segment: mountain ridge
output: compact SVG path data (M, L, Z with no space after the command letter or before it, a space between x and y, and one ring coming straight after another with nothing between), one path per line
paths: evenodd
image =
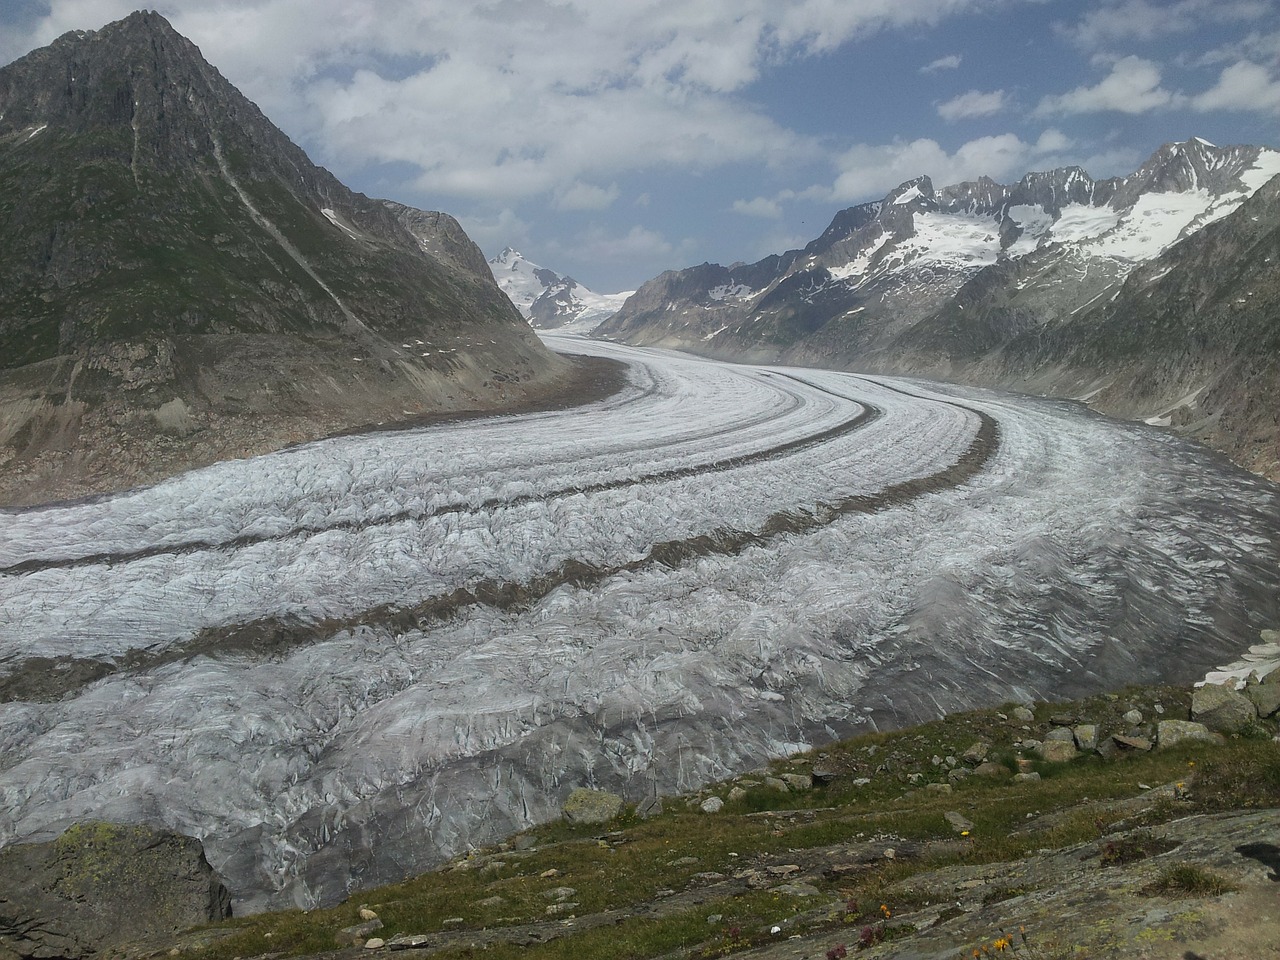
M1093 390L1103 411L1147 419L1176 396L1144 388L1126 400L1119 386L1106 392L1079 385L1100 380L1068 346L1076 319L1092 311L1093 322L1123 328L1124 318L1114 311L1102 322L1097 311L1117 297L1131 275L1224 220L1243 229L1239 209L1280 172L1280 151L1254 146L1220 147L1197 138L1163 145L1132 175L1095 181L1078 166L1028 174L1006 186L987 178L936 188L928 176L908 180L877 201L840 210L823 233L803 248L730 269L710 264L665 273L646 284L597 332L627 342L675 347L727 359L832 365L865 372L928 376L973 384L1081 396ZM1264 472L1280 470L1280 455L1244 453L1236 429L1220 426L1223 410L1213 407L1183 418L1202 425L1195 435ZM1071 375L1054 375L1056 359L1039 351L1046 337L1073 358ZM1111 370L1117 385L1126 378ZM1152 349L1174 349L1163 341Z
M95 31L73 31L0 69L0 462L6 466L1 502L114 489L220 458L261 451L364 423L437 410L490 408L554 389L570 370L539 343L493 282L480 254L453 218L355 194L305 155L157 13L138 12Z
M497 256L486 262L498 284L534 328L567 332L590 332L602 321L616 312L634 291L611 294L597 294L568 276L564 276L530 261L509 245Z

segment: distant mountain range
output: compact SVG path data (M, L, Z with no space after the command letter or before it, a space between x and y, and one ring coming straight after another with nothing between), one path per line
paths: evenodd
M568 277L533 263L511 247L506 247L499 256L487 261L499 286L535 328L584 332L592 330L603 320L616 312L634 291L612 294L597 294Z
M497 406L549 387L566 367L539 343L494 283L480 252L452 218L356 195L309 159L157 13L137 13L94 32L72 32L0 70L0 503L46 499L142 482L201 463L268 449L354 425L438 410Z
M806 247L733 268L710 264L665 273L643 285L597 333L632 343L670 346L724 358L834 365L869 372L898 373L1084 398L1105 411L1164 423L1218 446L1252 468L1275 476L1280 470L1273 411L1280 396L1280 354L1273 329L1277 271L1275 196L1280 187L1280 152L1260 146L1220 147L1196 138L1163 146L1130 176L1095 181L1079 167L1029 174L1010 186L986 178L937 189L926 176L904 183L881 200L845 209Z

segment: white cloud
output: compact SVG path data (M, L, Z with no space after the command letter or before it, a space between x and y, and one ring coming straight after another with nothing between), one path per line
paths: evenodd
M947 70L959 68L963 58L957 54L952 54L941 57L923 66L918 70L922 74L926 74L942 70Z
M937 111L940 117L949 122L959 119L989 116L1003 111L1006 107L1006 93L1002 90L987 92L972 90L937 105Z
M556 196L555 206L562 210L600 210L608 208L617 198L620 192L616 183L604 188L579 181L576 181Z
M1095 5L1075 24L1059 26L1061 31L1081 46L1090 49L1103 49L1125 41L1150 41L1170 35L1195 32L1205 24L1263 21L1275 15L1271 4L1265 0L1178 0L1174 2L1142 0L1111 0Z
M521 219L511 209L507 208L489 217L459 215L458 219L467 235L485 251L496 251L507 245L511 245L517 248L528 248L531 235L531 228L529 223Z
M973 139L949 154L936 140L926 138L880 145L857 145L840 158L838 175L830 194L838 202L878 199L898 184L925 174L938 186L976 179L984 175L997 180L1018 179L1030 169L1059 166L1066 162L1059 154L1073 144L1060 130L1047 129L1035 142L1025 142L1013 133Z
M421 170L413 186L432 195L509 198L546 197L570 206L597 208L610 198L608 188L585 188L645 169L710 170L733 162L785 166L823 156L824 147L771 118L741 93L769 67L828 52L852 40L889 28L928 25L991 5L993 0L705 0L631 0L619 4L590 0L234 0L157 0L159 11L290 135L307 143L323 162L345 171L383 163L408 163ZM49 13L21 36L6 33L6 44L29 50L72 28L94 28L130 12L137 0L48 0Z
M1206 53L1195 61L1196 65L1202 66L1246 60L1280 65L1280 31L1265 34L1257 31L1252 31L1238 41L1218 47Z
M1280 80L1275 79L1267 68L1248 61L1241 61L1223 69L1215 86L1190 99L1191 106L1197 111L1206 112L1226 110L1272 113L1280 112Z
M732 211L744 215L769 219L776 219L781 217L782 211L780 203L776 200L764 197L757 197L749 201L739 199L734 201L732 205Z
M573 251L573 255L586 259L608 263L639 261L666 261L677 248L660 233L635 224L624 234L613 233L601 228L593 228L584 235Z
M1082 86L1063 94L1044 97L1033 112L1033 116L1041 117L1064 114L1082 114L1109 111L1116 111L1128 114L1138 114L1173 105L1179 100L1178 96L1160 86L1162 75L1158 64L1136 56L1127 56L1113 62L1110 74L1093 87Z

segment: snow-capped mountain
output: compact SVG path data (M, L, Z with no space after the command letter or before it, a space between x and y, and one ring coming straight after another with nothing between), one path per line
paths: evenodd
M812 353L865 365L900 354L899 339L946 305L966 284L982 274L1013 306L1006 317L1017 330L1082 306L1181 239L1228 214L1280 170L1280 152L1252 146L1217 147L1201 139L1165 145L1131 176L1096 181L1078 167L1029 174L1009 186L986 178L936 189L928 177L907 181L881 200L838 212L827 230L803 249L729 268L711 264L667 273L649 282L599 331L631 342L675 345L720 355L800 359Z
M499 256L487 261L500 287L535 328L588 332L619 309L634 291L612 294L597 294L568 277L533 263L511 247L506 247Z
M1079 167L1028 174L1011 186L985 178L936 190L927 177L906 182L879 201L841 210L824 233L803 249L730 268L709 264L667 273L645 284L598 333L631 342L675 346L724 357L841 366L866 372L899 373L1085 399L1106 412L1163 424L1216 446L1253 469L1280 479L1280 428L1271 414L1280 398L1280 343L1272 321L1280 307L1280 151L1258 146L1219 147L1197 138L1164 146L1130 176L1095 181Z

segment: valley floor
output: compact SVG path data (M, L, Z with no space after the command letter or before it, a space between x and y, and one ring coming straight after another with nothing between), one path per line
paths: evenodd
M1190 681L1241 653L1258 629L1280 619L1280 499L1275 488L1201 449L1144 426L1107 421L1072 404L829 371L729 365L569 338L547 338L567 351L626 363L626 387L583 406L329 439L189 473L150 487L96 500L0 514L0 842L48 836L75 819L155 820L200 838L245 910L334 903L356 888L397 879L556 815L575 786L609 787L633 799L684 791L849 733L895 727L986 702L1090 693L1125 681Z

